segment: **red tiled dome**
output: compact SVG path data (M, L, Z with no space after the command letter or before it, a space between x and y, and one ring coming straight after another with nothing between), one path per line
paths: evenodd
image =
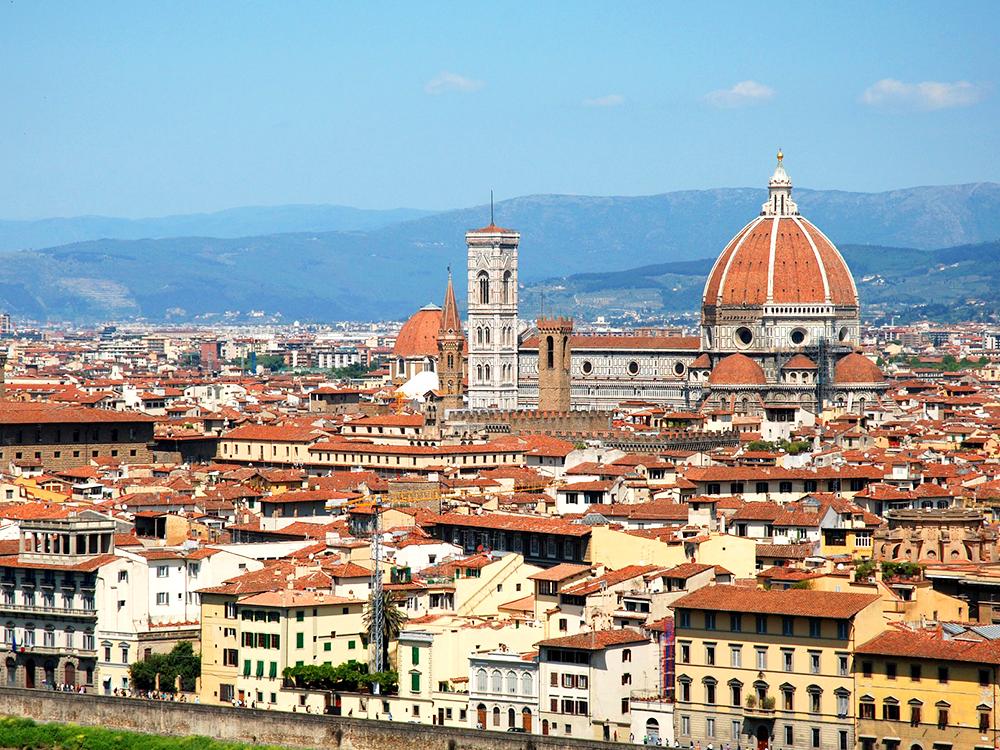
M842 306L858 306L858 295L848 267L837 249L814 225L797 215L760 216L737 234L718 258L707 281L703 300L705 305L762 305L766 303L785 304L834 304Z
M834 379L836 384L858 384L881 383L885 382L884 376L876 364L863 355L856 353L851 353L842 358L835 367Z
M816 363L806 356L802 354L797 354L782 366L782 369L818 369Z
M404 324L397 337L393 349L393 356L399 358L419 358L427 356L437 356L438 352L437 338L442 324L443 310L435 305L428 305L418 311Z
M722 359L711 372L708 379L708 384L724 385L766 384L766 378L760 366L751 358L743 354L735 353Z

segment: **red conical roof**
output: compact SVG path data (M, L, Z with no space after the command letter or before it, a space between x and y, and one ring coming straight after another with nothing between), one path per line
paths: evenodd
M457 334L461 335L462 329L451 275L449 272L448 283L446 293L440 328L440 334Z

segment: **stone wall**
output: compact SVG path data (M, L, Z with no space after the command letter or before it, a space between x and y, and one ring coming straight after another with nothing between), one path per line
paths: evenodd
M583 410L559 411L517 410L498 410L485 409L454 411L449 414L448 423L455 432L483 430L487 432L508 434L537 433L559 431L578 433L608 430L611 426L611 416L609 412Z
M177 736L200 735L226 741L269 744L330 750L576 750L596 750L609 747L611 743L558 737L412 724L216 706L10 688L0 688L0 715L30 718L41 723L69 723L118 730Z

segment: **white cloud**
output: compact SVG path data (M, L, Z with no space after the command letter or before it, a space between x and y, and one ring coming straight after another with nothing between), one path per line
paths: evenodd
M612 94L603 97L592 99L586 99L582 101L583 106L590 107L602 107L600 108L619 106L625 103L625 99L623 96L616 94Z
M445 71L433 78L426 84L425 89L426 93L433 94L439 94L449 92L461 92L465 93L478 91L484 87L485 83L482 81L469 78L453 73Z
M970 106L984 98L989 91L989 86L978 86L966 81L959 81L955 83L944 83L929 81L910 84L886 77L868 88L861 95L861 102L875 109L884 109L928 111Z
M703 98L709 105L720 108L740 108L754 106L771 100L775 93L773 89L751 80L736 83L731 89L718 90L710 93Z

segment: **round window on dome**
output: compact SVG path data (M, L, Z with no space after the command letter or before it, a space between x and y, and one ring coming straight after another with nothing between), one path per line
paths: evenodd
M685 371L685 366L683 362L678 361L674 363L673 368L673 372L677 377L684 375Z
M584 375L589 375L593 373L594 367L593 362L589 361L584 361L581 365L581 370Z
M627 370L628 374L634 376L638 374L640 369L638 362L634 361L630 361L627 366Z
M838 335L839 341L844 342L848 341L850 338L850 333L849 328L845 326L841 328Z
M739 327L735 333L735 339L737 347L742 348L749 347L752 343L754 338L753 333L748 327Z
M806 332L802 329L795 329L791 332L790 337L791 343L794 345L799 346L805 343L806 339Z

